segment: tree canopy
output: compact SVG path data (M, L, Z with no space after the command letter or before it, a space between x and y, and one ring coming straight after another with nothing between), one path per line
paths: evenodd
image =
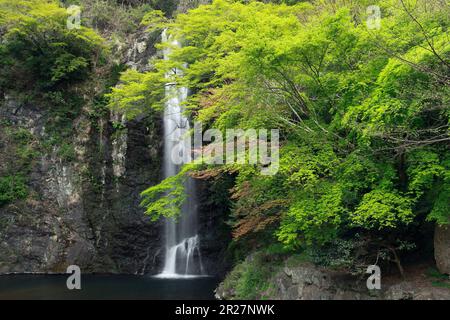
M179 16L166 26L171 35L182 42L182 48L172 48L171 60L155 63L155 70L143 75L125 74L123 85L112 94L112 100L124 110L136 110L134 102L147 99L157 90L145 84L149 77L156 77L163 83L168 70L175 67L183 69L183 75L170 80L193 91L187 103L187 111L193 120L201 121L210 128L277 128L281 130L280 170L273 176L263 176L252 166L191 166L190 170L208 172L207 176L234 176L234 187L229 191L232 202L230 223L233 227L236 241L269 233L289 248L312 245L323 245L355 233L362 233L374 237L382 236L393 241L403 240L402 231L424 224L426 220L449 223L449 123L450 45L448 34L450 15L449 6L441 1L385 0L377 2L381 13L380 28L370 28L367 23L370 18L369 1L320 1L277 3L250 1L216 0ZM145 206L153 202L157 186L143 193ZM171 216L163 206L157 210L151 205L150 214ZM136 93L122 99L122 92L132 93L136 86ZM172 187L165 181L165 192ZM161 108L159 104L150 102L150 106Z

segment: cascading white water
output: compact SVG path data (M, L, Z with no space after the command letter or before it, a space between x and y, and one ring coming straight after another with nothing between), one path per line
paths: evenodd
M186 202L182 208L181 216L177 222L172 219L166 219L165 224L165 259L163 271L157 276L164 278L182 278L200 276L204 275L200 251L200 241L197 231L197 203L195 191L195 182L190 178L185 185L186 191L188 196ZM164 179L176 175L180 170L180 164L187 162L190 157L190 139L187 134L190 128L189 122L183 113L183 108L182 103L186 100L188 93L188 89L183 87L177 87L175 83L167 83L165 93L167 100L164 115L164 162L163 167ZM169 42L165 29L162 35L162 42ZM168 59L171 50L167 48L164 52L164 59ZM171 45L179 46L179 43L175 40L171 40ZM179 75L181 74L181 70L175 69L171 71Z

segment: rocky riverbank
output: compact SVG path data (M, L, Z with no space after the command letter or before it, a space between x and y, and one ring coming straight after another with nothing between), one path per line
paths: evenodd
M448 276L441 275L433 268L433 264L423 264L405 267L406 273L404 278L394 274L381 277L381 290L369 290L366 284L367 276L353 276L348 273L320 267L308 262L294 263L287 261L267 280L264 290L257 292L255 298L262 298L278 300L395 300L450 300L450 282ZM230 274L216 290L216 299L233 299L242 298L236 290L240 286L237 282L230 279ZM229 285L230 280L234 283Z

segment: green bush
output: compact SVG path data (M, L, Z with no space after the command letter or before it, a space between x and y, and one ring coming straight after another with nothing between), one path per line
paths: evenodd
M0 177L0 206L11 202L16 200L25 198L28 194L27 190L26 181L24 177L11 175L11 176Z
M233 292L233 299L258 299L269 298L270 294L270 278L278 271L279 271L282 264L282 259L279 259L279 257L268 254L265 252L261 251L255 253L234 267L232 271L228 274L223 283L223 288L227 291Z
M73 145L69 143L65 142L60 146L58 152L58 156L64 161L72 161L76 159L76 153Z
M18 1L0 0L0 27L3 31L2 41L0 45L0 88L20 91L24 90L45 91L60 88L77 82L87 78L92 67L101 61L102 53L104 52L103 39L91 29L82 26L78 29L68 29L67 24L68 13L65 8L60 7L58 1L22 0Z
M90 27L101 30L107 33L113 33L124 36L134 31L138 28L141 21L145 13L152 10L151 4L141 2L131 3L126 3L124 2L121 4L114 0L83 0L79 3L82 7L82 18Z

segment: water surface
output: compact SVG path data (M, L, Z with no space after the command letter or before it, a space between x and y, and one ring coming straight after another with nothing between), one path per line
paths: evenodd
M68 290L66 286L66 282L68 275L2 275L0 278L0 299L39 299L44 300L65 299L135 299L170 300L197 299L203 300L214 299L214 290L218 283L216 278L209 277L178 279L162 279L149 276L117 275L84 275L81 279L81 290Z

